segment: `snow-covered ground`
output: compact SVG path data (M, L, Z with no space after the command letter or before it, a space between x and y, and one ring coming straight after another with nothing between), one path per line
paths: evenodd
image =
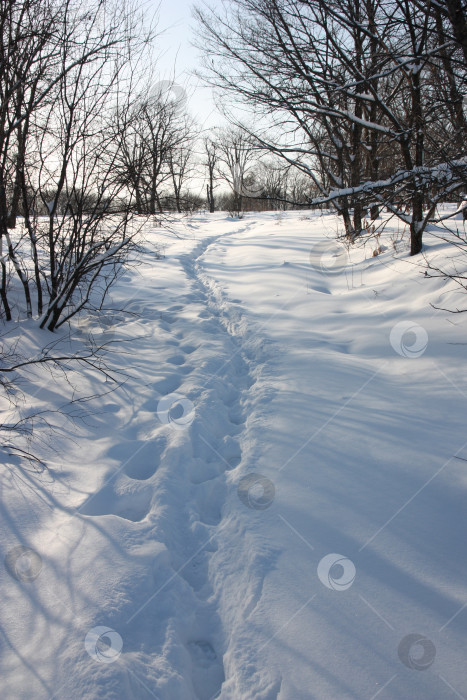
M37 446L48 467L41 471L12 457L1 470L1 552L5 559L1 587L2 629L1 700L149 700L373 700L437 700L467 698L466 643L467 609L467 410L466 318L433 307L454 307L463 301L444 280L424 277L423 261L410 259L396 222L383 235L386 251L372 258L375 241L349 251L333 242L337 226L334 215L290 212L249 215L237 221L218 213L178 222L178 239L158 228L150 234L140 266L128 269L111 294L114 313L107 324L74 324L75 343L89 331L111 343L107 363L128 373L118 390L84 369L79 378L81 392L101 395L86 405L87 415L49 436L54 449ZM24 378L27 401L45 409L63 405L63 385L45 373ZM51 338L32 323L21 326L20 344L39 346ZM448 247L426 235L427 258L446 261Z

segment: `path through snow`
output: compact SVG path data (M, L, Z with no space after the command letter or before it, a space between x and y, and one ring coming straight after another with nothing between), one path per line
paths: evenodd
M2 698L213 700L386 700L467 698L465 663L466 592L465 583L466 409L465 322L429 306L445 299L443 280L425 280L404 253L367 258L338 253L339 269L329 270L322 262L332 246L321 242L336 226L333 217L289 215L264 214L236 222L222 217L195 217L176 240L170 238L164 260L155 259L164 232L154 231L139 268L128 270L113 292L113 306L127 309L94 331L112 340L112 362L125 365L129 377L121 388L96 400L84 424L55 440L58 453L48 460L49 469L40 475L11 461L2 474L3 529L0 541L10 575L3 577ZM29 388L39 406L60 405L60 387L47 383ZM83 373L82 384L96 390L92 376ZM25 564L19 546L33 549ZM434 243L428 254L441 254Z

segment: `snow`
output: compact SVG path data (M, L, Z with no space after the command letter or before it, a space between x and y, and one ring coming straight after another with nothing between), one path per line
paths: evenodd
M1 585L2 629L2 699L43 699L276 700L440 700L467 696L465 661L466 604L465 567L467 467L465 339L465 317L434 308L463 303L444 279L424 278L423 260L409 258L407 241L394 219L382 234L387 250L372 258L375 240L348 250L334 240L338 219L327 213L250 214L242 220L200 214L177 224L178 239L158 228L149 234L141 265L127 270L112 292L113 321L84 319L74 326L75 348L89 331L111 342L107 362L128 375L120 387L103 395L104 380L86 369L76 379L80 390L102 395L87 404L84 421L60 424L50 447L37 446L48 467L42 471L11 457L1 469L1 551L6 563ZM38 367L24 379L23 390L32 406L39 408L63 406L66 389ZM51 340L30 321L10 327L9 336L35 348ZM437 264L451 254L444 243L426 234L426 257Z

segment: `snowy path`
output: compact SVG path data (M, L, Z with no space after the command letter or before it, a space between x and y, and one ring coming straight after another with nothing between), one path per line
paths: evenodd
M10 466L2 478L3 517L2 552L14 552L18 544L30 546L40 557L38 565L10 562L3 588L2 698L213 700L406 700L441 700L467 696L465 645L467 591L465 581L467 460L465 343L465 321L429 307L443 299L442 281L425 281L403 256L363 261L346 259L340 273L323 270L321 236L333 234L331 216L307 221L292 213L283 219L267 214L238 221L197 217L179 240L170 242L165 260L157 260L149 244L141 267L127 272L114 292L113 305L127 304L127 312L103 333L114 340L114 362L125 363L130 379L117 391L101 398L81 430L56 444L60 454L42 476ZM43 386L35 397L48 405L58 402L59 387Z

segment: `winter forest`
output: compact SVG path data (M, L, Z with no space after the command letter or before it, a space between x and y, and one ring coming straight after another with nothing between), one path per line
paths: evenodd
M0 526L0 696L6 700L382 700L467 700L466 631L467 372L465 368L467 292L467 6L463 0L217 0L195 2L170 35L192 51L183 71L164 69L162 10L175 4L125 0L2 0L0 11ZM213 105L210 119L200 119L195 106L204 100Z

